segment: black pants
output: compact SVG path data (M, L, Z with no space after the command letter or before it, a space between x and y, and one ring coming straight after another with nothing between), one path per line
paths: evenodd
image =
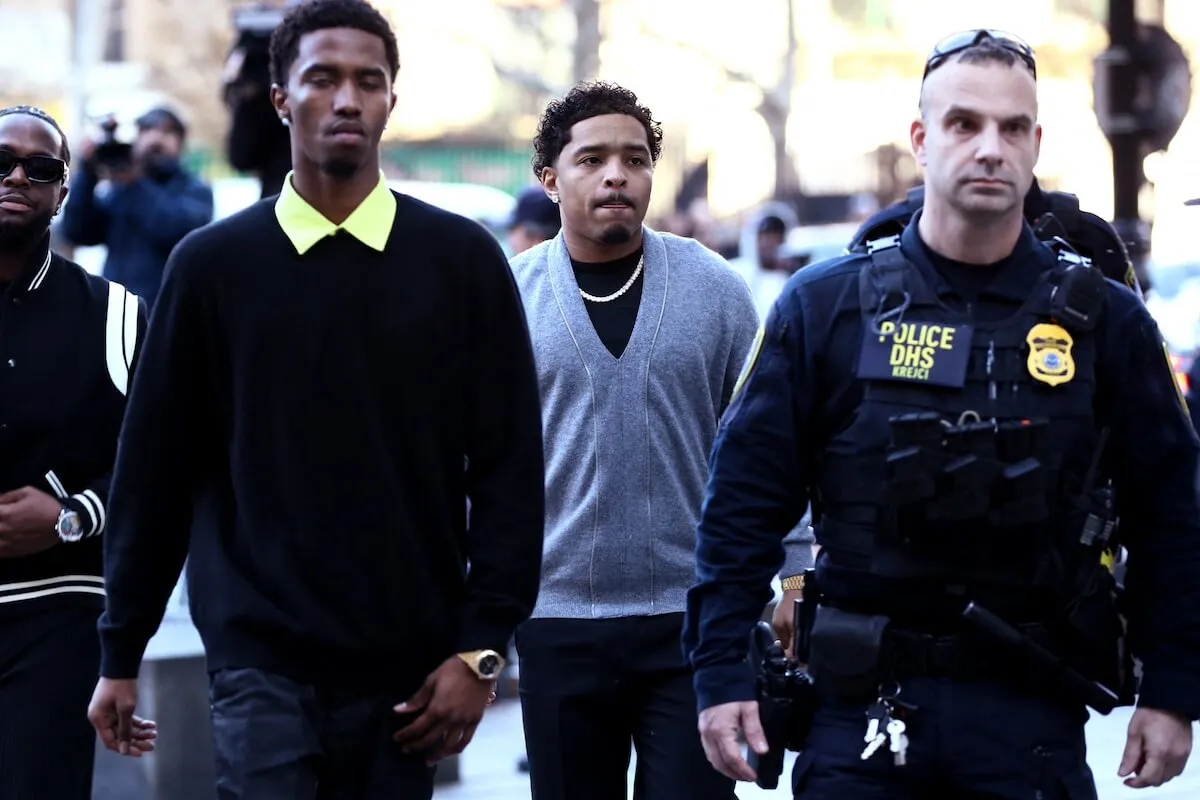
M909 741L906 766L897 766L887 745L867 760L862 760L868 703L825 703L819 706L804 750L797 756L793 776L794 797L798 800L924 800L931 797L952 797L956 800L1097 800L1096 788L1086 760L1085 709L1012 688L996 681L919 678L902 683L902 697L919 707L905 719Z
M615 800L626 797L632 743L637 752L634 800L734 800L734 784L708 765L699 737L697 712L691 672L684 664L680 640L682 614L593 620L534 619L518 628L519 679L533 800Z
M390 736L405 723L394 713L393 707L407 698L390 693L356 690L350 686L317 687L300 684L282 676L254 669L229 669L212 674L210 685L218 797L222 800L429 800L433 794L433 770L421 756L404 754Z
M28 614L0 617L0 797L27 800L87 800L91 798L96 736L87 718L87 707L97 681L99 664L99 642L96 625L100 610L84 608L57 608L34 611Z

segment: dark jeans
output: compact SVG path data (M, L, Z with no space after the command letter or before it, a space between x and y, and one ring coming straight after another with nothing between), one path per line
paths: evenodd
M227 669L212 674L210 686L218 797L222 800L429 800L433 793L433 771L420 756L404 754L390 736L405 723L392 708L407 698L391 693L356 691L350 686L315 686L301 684L279 675L254 669Z
M96 735L87 718L87 707L98 678L99 666L98 609L76 608L53 608L15 616L0 617L0 797L27 800L87 800L91 799Z
M867 703L827 703L819 706L805 750L798 755L792 779L796 800L923 800L932 796L964 800L1096 800L1097 793L1087 761L1084 728L1088 715L1082 706L1070 706L992 681L919 678L903 682L902 698L920 707L905 719L909 741L906 766L897 767L886 745L865 762L860 757L865 745Z
M632 743L637 752L634 800L734 800L734 784L709 766L701 746L691 672L684 664L680 641L682 613L655 616L591 620L533 619L518 628L519 679L533 800L618 800L626 797Z

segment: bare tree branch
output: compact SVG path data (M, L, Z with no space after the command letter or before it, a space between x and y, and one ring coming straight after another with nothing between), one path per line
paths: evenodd
M572 11L576 25L576 37L572 50L572 81L576 83L595 78L599 70L599 58L602 36L599 0L571 0Z
M717 66L728 80L753 86L760 92L760 99L755 109L766 125L774 143L775 180L774 191L776 197L781 197L796 184L795 168L790 157L788 145L787 126L791 114L799 47L796 31L796 0L785 0L787 21L787 38L779 76L773 85L765 85L749 73L732 67L714 54L691 42L675 39L649 27L644 20L639 20L638 26L641 33L662 43L700 55Z
M528 71L511 68L500 62L493 53L487 54L498 77L507 82L541 93L549 95L557 95L563 92L562 87L549 83L540 76Z
M720 58L706 49L692 42L670 37L652 28L643 20L639 19L638 23L639 33L672 47L697 54L716 65L730 81L749 84L763 90L761 83L749 73L732 67L726 63Z
M455 42L475 48L483 52L490 62L497 76L504 81L542 94L557 95L563 91L563 87L554 84L535 72L507 64L495 53L487 43L452 29L437 29L437 33ZM539 30L537 34L539 38L544 38L544 34Z

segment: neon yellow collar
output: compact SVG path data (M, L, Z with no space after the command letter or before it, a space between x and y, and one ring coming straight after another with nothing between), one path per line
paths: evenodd
M344 222L338 225L327 219L298 194L292 184L293 171L288 173L274 207L276 217L281 227L300 255L304 254L318 242L342 229L372 249L382 252L389 238L396 212L396 201L381 170L378 184Z

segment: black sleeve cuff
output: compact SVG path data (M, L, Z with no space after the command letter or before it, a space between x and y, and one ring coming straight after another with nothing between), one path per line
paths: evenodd
M456 642L456 653L464 653L482 650L493 650L502 655L506 654L515 626L488 618L489 616L468 611Z
M141 664L147 642L139 644L127 636L116 637L111 633L101 633L102 647L100 670L100 677L116 680L134 680L138 678Z
M1200 674L1183 670L1164 670L1151 668L1146 670L1141 681L1137 706L1175 713L1193 721L1200 720Z

